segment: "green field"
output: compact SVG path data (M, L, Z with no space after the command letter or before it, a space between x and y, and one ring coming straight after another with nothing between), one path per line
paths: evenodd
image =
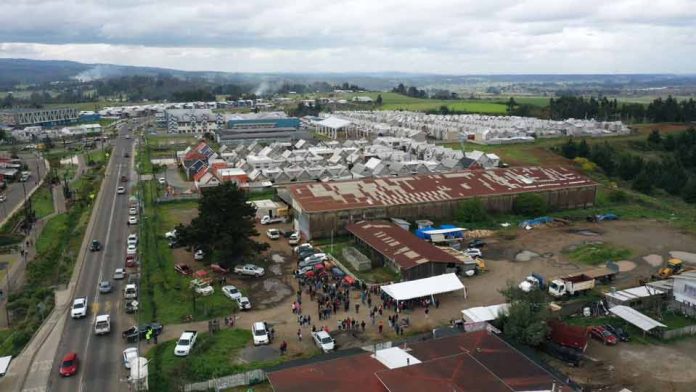
M53 204L53 200L51 191L47 185L43 185L35 192L31 199L32 205L38 219L42 218L50 214L54 211Z
M447 106L450 110L474 113L501 114L506 113L506 106L500 103L472 100L436 100L416 98L405 96L390 92L368 92L370 93L356 94L356 96L369 96L374 99L380 94L383 100L383 105L378 108L382 110L396 110L419 111L438 110L442 105Z

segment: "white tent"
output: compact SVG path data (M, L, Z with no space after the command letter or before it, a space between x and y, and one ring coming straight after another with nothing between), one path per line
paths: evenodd
M468 322L485 322L494 320L498 318L501 313L507 314L508 312L509 304L506 303L502 304L494 305L482 307L474 307L462 310L462 315L464 320Z
M382 286L380 289L397 301L402 301L417 298L425 297L457 290L464 289L464 294L466 298L466 292L465 287L454 273L447 274L421 279Z
M626 321L636 326L642 330L647 332L657 327L667 327L667 326L657 321L634 309L627 306L619 305L611 308L608 310L612 313Z

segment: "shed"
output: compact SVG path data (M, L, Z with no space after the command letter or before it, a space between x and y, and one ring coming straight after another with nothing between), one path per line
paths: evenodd
M666 328L667 326L630 307L621 305L617 305L609 309L610 312L639 328L645 332L648 332L655 328L661 327Z
M261 219L265 216L273 217L282 216L287 216L288 212L288 207L284 203L278 202L268 199L262 200L256 200L248 202L256 208L256 218Z

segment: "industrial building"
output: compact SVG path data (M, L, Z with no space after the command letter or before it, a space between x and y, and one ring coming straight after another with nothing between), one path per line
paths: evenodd
M485 391L489 392L532 391L544 391L569 392L574 390L562 380L492 333L484 329L477 331L429 340L397 345L372 352L363 352L356 350L354 354L328 355L328 359L317 361L304 361L295 366L290 363L269 372L267 377L275 392L331 391L335 392L444 391Z
M16 109L0 110L0 124L16 127L34 126L38 125L49 126L63 125L77 121L80 116L80 112L74 108L52 108L50 109Z
M456 271L458 265L463 264L460 259L417 237L410 232L393 223L384 221L364 221L347 225L346 229L352 236L359 250L367 255L373 262L373 267L387 266L398 272L403 280L411 280L420 279Z
M216 132L217 142L224 145L236 145L247 142L256 141L262 141L266 143L279 142L285 142L309 137L307 132L300 130L300 122L298 118L287 117L283 112L273 112L269 113L261 113L253 115L236 115L227 118L225 124L227 125Z
M291 185L287 188L287 194L280 196L289 199L294 210L295 226L308 239L345 234L347 224L363 220L386 219L393 217L408 219L431 219L450 218L455 215L462 200L478 197L489 210L495 212L506 212L511 210L515 196L525 193L536 193L543 197L550 208L558 209L588 207L593 205L596 197L597 183L571 169L563 167L522 167L484 170L468 170L437 174L428 174L400 177L369 178L327 183L307 183Z

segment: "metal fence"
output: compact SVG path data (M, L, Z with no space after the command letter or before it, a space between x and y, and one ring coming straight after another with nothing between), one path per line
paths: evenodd
M187 392L194 391L211 391L209 390L219 391L224 389L247 385L254 385L265 381L266 377L265 371L261 369L256 369L245 372L214 379L202 382L187 384L183 387L183 391Z
M687 336L696 335L696 325L691 325L680 328L671 330L666 330L662 332L662 339L671 339L683 336Z

